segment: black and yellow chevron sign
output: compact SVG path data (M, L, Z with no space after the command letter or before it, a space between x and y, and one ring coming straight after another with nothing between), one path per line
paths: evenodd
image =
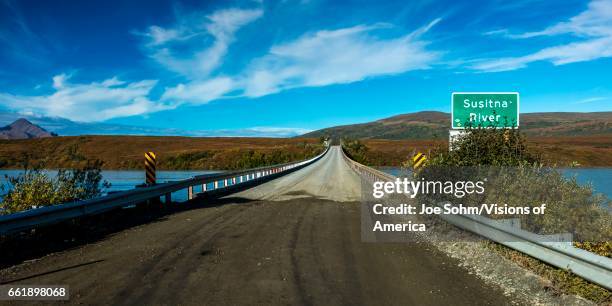
M420 152L413 156L413 169L415 170L419 168L426 160L427 159L425 155L424 154Z
M146 183L147 185L151 185L156 184L156 157L154 153L152 152L146 152L145 155L145 163Z

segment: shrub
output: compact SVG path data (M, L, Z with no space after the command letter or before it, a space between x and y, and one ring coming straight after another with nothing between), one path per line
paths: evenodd
M489 128L472 128L451 147L452 151L440 148L433 154L420 172L416 173L417 178L432 181L478 181L487 178L485 193L481 195L470 195L460 199L442 195L425 195L429 201L443 201L460 202L465 205L478 206L484 203L506 204L510 206L537 206L546 203L546 212L541 215L490 215L494 218L519 217L524 229L541 234L573 233L573 240L583 242L577 246L594 246L590 250L607 249L612 238L612 217L609 210L610 201L604 196L594 194L591 186L579 184L575 178L567 178L558 169L543 166L539 157L528 150L525 139L518 129L504 130ZM608 250L597 253L609 256ZM596 247L603 244L602 248Z
M102 188L111 186L108 182L102 180L101 170L102 162L97 160L89 161L83 166L79 168L69 170L61 169L55 177L51 177L39 168L29 169L25 169L23 174L15 177L6 177L10 186L2 186L2 190L6 192L0 205L3 214L12 213L38 207L54 205L68 202L93 198L100 196L102 192Z
M368 150L367 146L358 140L344 139L342 141L342 146L346 153L351 159L363 164L367 164L368 160L367 156Z
M439 147L430 158L429 164L448 166L479 166L483 165L496 166L517 166L521 164L530 164L542 162L540 156L528 150L525 138L519 129L505 129L485 128L480 127L465 129L466 133L455 141L450 145L451 151Z

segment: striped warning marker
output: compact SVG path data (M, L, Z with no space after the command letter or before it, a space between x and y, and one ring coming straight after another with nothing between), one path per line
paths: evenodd
M415 169L415 170L421 166L426 160L427 159L425 155L424 154L419 152L413 158L413 169Z
M145 155L145 164L146 184L148 185L152 185L156 184L156 157L154 153L152 152L146 152Z

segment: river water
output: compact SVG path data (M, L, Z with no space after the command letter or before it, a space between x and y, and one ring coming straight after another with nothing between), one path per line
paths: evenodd
M570 169L561 169L566 176L576 176L578 182L582 184L592 183L595 192L605 194L608 198L612 198L612 168L574 168ZM144 171L140 170L108 170L102 172L104 179L112 184L109 188L104 190L104 192L119 191L132 189L137 185L144 183ZM221 171L191 170L185 171L157 171L157 178L159 183L184 179L203 174L217 173ZM0 170L0 185L7 186L6 176L16 176L23 172L22 170ZM396 176L402 171L398 168L381 168L381 170ZM173 198L177 200L183 200L187 197L186 192L180 192L173 194ZM48 173L51 177L57 173L53 170L49 170Z

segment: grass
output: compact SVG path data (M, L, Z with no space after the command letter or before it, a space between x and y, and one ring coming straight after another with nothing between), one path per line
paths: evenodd
M568 271L551 266L543 262L524 254L493 242L489 242L485 245L490 249L520 265L525 268L550 281L549 287L545 288L558 294L562 293L578 295L594 302L600 305L612 305L612 293L610 290L589 282L578 276Z

